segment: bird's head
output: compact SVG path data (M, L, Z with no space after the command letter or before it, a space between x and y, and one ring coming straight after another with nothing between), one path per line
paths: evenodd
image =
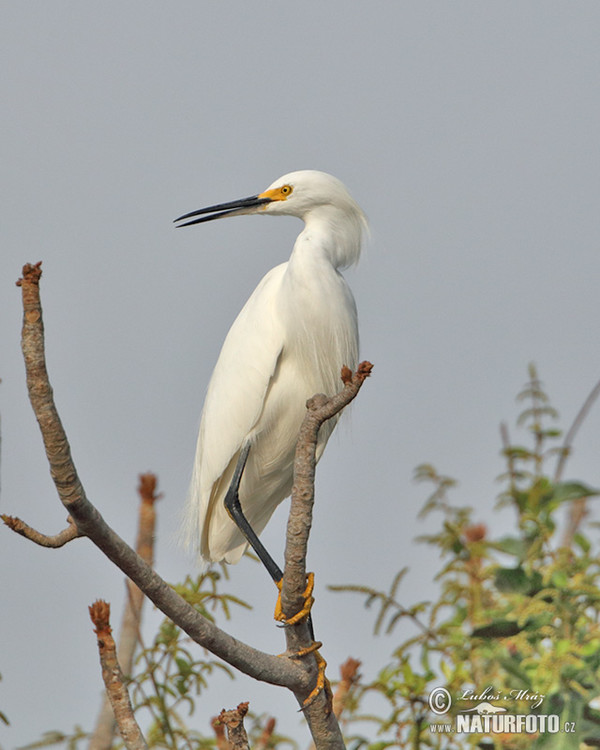
M337 212L366 226L366 219L361 209L352 198L341 181L329 174L313 170L303 170L289 173L279 178L261 193L239 200L215 205L191 212L178 218L179 226L187 226L227 216L254 214L293 215L306 221L311 212Z

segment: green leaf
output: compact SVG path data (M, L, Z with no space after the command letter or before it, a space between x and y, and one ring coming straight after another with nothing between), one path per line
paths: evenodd
M551 579L552 584L558 589L562 589L567 588L569 582L569 578L564 570L558 570L553 573Z
M530 677L526 671L522 669L520 658L517 658L508 654L498 654L497 659L498 663L504 668L509 675L519 680L521 684L514 684L511 681L511 687L517 687L530 690L531 688L531 681Z
M566 654L571 650L572 646L571 641L566 639L560 639L554 642L553 647L554 653L558 656L562 656Z
M520 538L512 537L503 537L497 541L489 544L490 547L506 554L520 558L524 557L529 547L529 543Z
M471 633L472 637L485 638L499 638L508 637L516 635L523 630L526 626L519 626L515 620L500 619L486 625L476 628Z
M563 502L575 500L588 497L592 497L600 495L600 490L591 487L582 483L574 482L561 482L554 485L553 492L553 499L558 502Z
M177 657L175 661L179 670L181 677L186 678L191 674L192 670L192 665L187 660Z
M580 654L584 657L591 656L597 654L600 649L600 640L595 638L583 645L580 649Z
M180 696L185 696L188 691L187 681L182 678L178 678L175 682L175 686Z
M562 430L558 429L554 428L556 429L547 429L543 431L543 433L546 437L553 438L557 438L561 436L562 434Z
M512 445L514 446L509 446L503 451L504 455L509 457L518 459L527 460L531 458L534 454L528 449L524 447L520 446Z
M448 683L451 682L452 674L452 670L450 666L448 665L446 661L441 661L440 663L440 667L443 674L445 678Z
M581 533L577 532L573 537L574 543L578 545L585 554L589 553L591 548L591 544L589 540Z
M541 589L542 583L542 577L536 570L529 576L521 566L514 568L499 568L495 574L494 583L498 591L506 593L519 593L531 596Z

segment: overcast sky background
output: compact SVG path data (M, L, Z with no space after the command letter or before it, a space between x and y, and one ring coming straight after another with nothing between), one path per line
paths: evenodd
M123 538L135 537L137 474L155 470L165 496L159 507L156 569L169 581L181 580L194 566L173 541L189 479L204 391L223 339L235 316L265 271L286 259L301 225L296 219L243 217L176 231L171 220L187 211L260 192L284 172L307 168L328 171L342 179L370 218L372 236L359 267L346 273L360 309L362 355L376 367L320 463L308 568L316 572L315 627L333 678L348 655L362 659L366 679L382 666L397 639L371 636L373 620L356 597L327 592L326 585L353 582L386 588L399 567L411 565L400 595L406 605L435 594L436 555L412 539L437 526L416 520L427 489L412 483L413 468L425 460L461 481L454 500L477 507L476 518L497 527L507 521L493 512L501 464L498 423L517 418L516 397L534 360L566 428L600 375L598 324L600 149L600 4L591 2L365 2L338 0L279 3L257 2L3 2L1 7L2 199L0 294L2 457L1 509L53 534L64 526L65 513L51 483L38 429L28 403L19 344L21 305L15 283L25 262L43 261L43 299L49 369L58 405L87 494ZM102 687L88 606L96 597L110 600L117 623L125 594L121 575L84 539L47 552L0 528L0 707L12 724L0 729L0 743L6 750L37 739L44 730L93 727ZM266 573L247 559L231 569L230 590L254 604L226 626L233 634L275 654L285 645L271 618L276 593ZM254 711L276 713L280 731L307 740L292 695L239 677L204 695L193 725L209 732L209 717L248 698ZM581 429L567 475L600 486L598 407ZM281 559L287 502L265 531L264 542Z

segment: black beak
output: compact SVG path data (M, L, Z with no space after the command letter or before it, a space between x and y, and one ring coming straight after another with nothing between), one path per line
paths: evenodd
M213 220L230 215L238 215L247 213L251 213L251 209L264 205L271 202L271 198L263 197L257 195L239 200L215 205L200 209L186 214L175 220L175 223L197 216L202 216L200 218L177 225L179 228Z

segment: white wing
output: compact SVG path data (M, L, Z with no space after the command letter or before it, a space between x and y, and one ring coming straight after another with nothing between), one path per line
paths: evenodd
M222 493L215 491L215 484L222 483L228 485L238 452L261 415L267 390L277 366L284 339L278 316L274 312L275 300L287 262L270 270L261 281L234 322L226 338L210 381L204 405L191 485L184 524L184 535L188 546L196 546L202 529L200 552L204 558L214 559L208 547L208 527L214 504L221 499Z

